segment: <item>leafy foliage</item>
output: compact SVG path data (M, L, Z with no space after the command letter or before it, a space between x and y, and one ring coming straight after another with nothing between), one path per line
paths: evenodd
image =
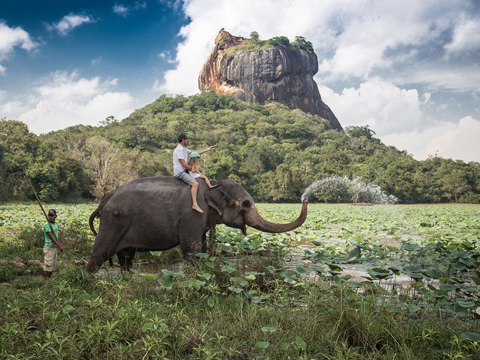
M0 305L4 311L0 313L0 357L5 358L86 358L93 359L116 358L263 358L397 358L405 355L427 359L450 358L476 358L480 357L478 318L480 314L478 233L479 206L377 206L362 208L345 205L310 205L309 215L303 229L283 234L265 234L253 231L247 238L234 229L218 227L219 250L215 256L200 252L196 266L185 264L182 269L167 269L150 265L148 273L133 272L130 276L101 278L85 273L83 263L74 264L88 254L93 238L85 221L95 205L50 204L59 210L60 236L64 236L67 251L63 253L54 277L46 281L40 276L41 270L14 260L15 255L29 260L41 258L41 249L27 246L29 234L43 223L35 205L5 205L1 207L0 234L6 234L0 240L0 279L8 284L1 284ZM260 211L266 218L278 222L288 221L298 213L298 205L260 204ZM363 265L368 268L368 275L359 282L342 273L346 268ZM297 243L312 243L314 247L300 249L309 260L299 265L293 252ZM402 288L399 278L409 276L408 287ZM81 241L89 246L77 248Z
M19 164L23 163L42 199L47 201L98 197L132 178L172 174L171 158L178 133L185 132L191 137L191 149L201 149L213 144L218 144L217 150L203 154L200 161L200 170L212 179L233 178L240 182L257 201L278 202L297 202L306 188L316 180L333 176L346 176L350 179L358 177L407 203L464 202L480 203L480 164L475 162L468 163L435 157L422 161L415 160L408 153L383 145L369 127L351 127L342 132L331 129L329 122L316 116L275 103L263 105L245 103L227 95L212 93L203 93L189 97L179 96L173 97L161 96L154 102L134 112L123 121L107 121L98 127L80 125L39 136L29 133L26 125L18 121L0 120L0 200L15 200L33 199ZM100 169L96 168L97 160L106 159L109 151L116 154L116 158ZM94 148L104 148L103 152L95 155Z
M277 36L279 37L274 37L269 40L270 44L274 46L280 45L289 46L290 44L290 40L285 36Z
M293 46L301 49L306 51L310 51L312 52L314 51L312 43L304 38L303 36L296 36L295 39L294 43L293 41L292 44Z

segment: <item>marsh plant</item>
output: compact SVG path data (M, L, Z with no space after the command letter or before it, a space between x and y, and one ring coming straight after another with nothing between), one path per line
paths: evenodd
M0 229L6 234L0 243L0 277L5 284L0 285L0 359L157 359L314 359L480 359L480 300L478 296L480 283L480 207L454 207L383 206L365 207L315 204L310 206L308 218L303 229L283 234L267 234L248 230L248 236L224 226L217 227L217 248L215 254L197 253L194 261L177 268L167 266L177 258L166 252L139 256L131 274L114 278L93 277L77 260L93 242L85 221L95 205L62 206L65 243L70 245L70 253L62 255L58 270L47 282L27 262L42 255L35 247L34 227L22 234L35 219L36 207L11 206L1 219ZM281 222L297 213L298 204L260 204L260 210L266 218ZM291 259L291 251L308 241L314 245L305 250L310 262L296 263ZM356 282L343 271L353 265L367 267L367 276ZM148 256L163 258L152 267L142 269L140 262L150 261ZM399 275L410 277L409 285L402 290L398 280ZM22 257L25 267L13 264L15 257Z
M331 176L316 181L309 186L301 197L301 201L316 202L321 201L325 202L346 203L352 202L355 203L394 204L398 203L399 199L392 195L387 194L377 185L369 183L358 177L350 179L346 176Z

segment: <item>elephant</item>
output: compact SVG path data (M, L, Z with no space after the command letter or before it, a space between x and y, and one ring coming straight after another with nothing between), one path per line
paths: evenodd
M103 197L98 207L91 215L89 219L90 228L96 236L87 269L91 273L97 272L104 262L116 254L123 269L130 270L135 252L152 251L164 251L180 245L184 258L191 258L192 254L206 251L206 232L215 229L216 224L224 224L230 227L241 229L242 233L246 235L246 225L265 232L278 233L290 231L302 225L307 217L307 202L303 202L300 216L297 220L286 224L274 224L262 218L258 212L252 197L246 190L233 179L216 180L216 187L209 189L202 180L198 180L199 184L197 195L198 204L204 210L203 214L192 210L191 201L190 186L172 176L159 176L138 179L116 189ZM100 216L100 227L97 235L93 225L93 220Z

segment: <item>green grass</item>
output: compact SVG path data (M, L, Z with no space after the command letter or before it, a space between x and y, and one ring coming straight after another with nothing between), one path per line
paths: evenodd
M273 359L297 358L368 359L415 358L438 359L448 355L479 356L479 347L457 337L459 331L468 330L469 326L452 319L439 321L434 313L427 312L412 318L392 312L389 308L376 306L374 297L364 299L343 286L332 288L324 284L310 285L290 290L283 284L276 285L277 294L274 301L256 305L244 297L233 294L223 294L220 286L210 286L199 291L177 288L169 292L139 277L128 280L97 280L75 267L64 267L56 277L47 282L35 278L25 279L13 286L5 287L0 296L2 311L0 318L1 327L0 354L4 357L15 354L16 358L40 358L44 359L75 358L103 359L108 358L135 359L148 358L239 359L263 356ZM268 341L268 347L263 349L256 346Z
M276 47L268 42L270 41L260 41L254 42L249 40L245 40L240 44L229 48L225 50L225 56L231 56L239 52L250 52L257 51L261 49L268 49Z
M176 250L158 255L144 254L138 259L156 264L146 275L138 271L124 278L98 278L86 273L83 265L76 265L75 260L86 259L93 240L86 219L96 205L57 205L48 206L59 209L59 227L69 251L59 257L62 261L52 279L45 281L34 266L27 265L20 269L9 261L17 256L24 260L42 259L36 229L43 223L35 205L5 205L0 209L1 229L4 237L0 239L0 280L7 283L0 286L0 358L23 359L33 358L50 359L145 359L149 358L190 359L419 359L480 358L480 345L474 340L479 331L478 318L474 310L479 306L478 289L469 294L463 283L478 275L480 206L387 206L357 207L346 205L310 205L308 219L302 228L292 233L275 235L263 234L248 229L249 235L246 239L236 230L219 226L217 237L219 247L217 256L199 254L197 263L175 271L165 271L170 262L179 261ZM332 270L333 266L344 267L354 264L367 264L369 268L388 267L393 261L403 273L405 266L421 266L428 270L432 263L441 271L444 285L458 284L457 291L430 290L431 299L420 289L438 285L425 275L408 294L385 293L373 278L355 287ZM260 211L269 220L283 222L297 218L300 205L259 204ZM291 243L311 244L316 243L304 256L310 260L302 266L291 266L284 256L291 251ZM314 281L308 281L301 274L312 269L320 271ZM463 251L470 254L464 264L454 257ZM449 300L463 306L450 309L441 302ZM351 253L361 245L362 255L352 260ZM383 276L378 269L373 275Z

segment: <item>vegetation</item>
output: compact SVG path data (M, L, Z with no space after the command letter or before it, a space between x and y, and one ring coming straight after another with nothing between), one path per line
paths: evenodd
M479 312L480 210L478 206L389 206L357 207L345 205L310 205L309 216L303 228L287 234L269 235L250 230L246 238L237 231L222 226L217 229L217 255L197 254L197 264L172 267L168 259L176 259L170 252L140 255L131 276L119 277L112 276L94 277L85 273L82 260L88 257L93 237L88 231L87 218L94 205L48 204L59 210L59 225L66 248L54 277L46 282L28 261L41 258L41 220L36 205L6 205L1 207L0 270L0 307L0 357L8 359L109 358L131 359L148 358L194 359L293 358L364 359L421 358L425 359L456 358L474 359L480 356ZM298 212L298 205L260 205L260 211L270 220L281 222L291 220ZM364 275L353 277L351 271L360 268L365 269Z
M231 56L239 52L250 52L257 51L261 49L269 49L275 47L267 41L264 41L259 39L254 36L250 39L245 39L241 44L234 46L225 49L225 56Z
M297 36L296 35L295 40L292 44L293 46L306 51L310 51L312 52L314 51L312 43L304 38L303 36Z
M19 163L25 167L42 200L49 201L59 200L66 201L96 198L133 178L172 174L171 158L178 133L185 132L191 136L191 148L197 149L218 143L218 150L201 155L200 169L212 179L233 178L240 182L257 201L276 202L298 202L305 189L316 180L333 176L346 176L350 179L357 177L380 187L383 191L396 197L403 203L465 202L480 203L480 163L456 161L435 156L423 161L417 161L404 151L383 145L369 127L352 127L343 132L331 129L329 122L316 116L275 103L264 105L244 103L229 96L213 93L205 93L188 97L159 97L155 102L135 111L123 121L108 118L98 127L81 125L39 136L29 132L27 126L20 121L0 120L0 201L33 199Z
M257 31L252 31L249 39L245 39L241 44L231 47L225 50L225 55L230 56L236 53L241 52L249 52L256 51L262 49L267 49L279 46L291 47L309 52L315 51L311 42L307 40L302 36L296 36L295 41L291 42L288 37L284 36L273 37L273 38L266 40L260 40L260 36Z
M250 34L250 40L254 42L258 42L260 38L259 34L257 33L259 32L253 31Z
M285 36L277 36L279 37L274 37L269 40L270 44L271 44L274 46L281 45L285 46L289 46L290 44L290 40Z

